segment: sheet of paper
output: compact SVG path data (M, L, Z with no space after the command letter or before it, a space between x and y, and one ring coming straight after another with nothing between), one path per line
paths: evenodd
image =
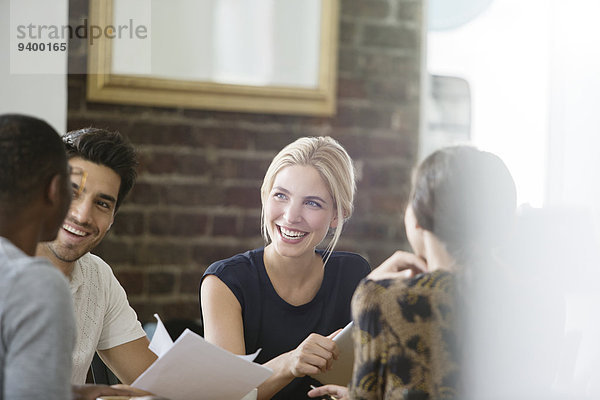
M347 386L350 382L352 376L354 360L354 356L353 337L352 332L353 322L351 322L337 335L333 339L336 343L340 352L338 359L333 362L332 369L326 372L312 376L323 384L334 384L342 386Z
M159 357L168 351L173 345L173 341L157 313L153 315L157 320L157 325L154 334L150 343L148 347L152 351Z
M159 357L148 369L133 382L132 386L174 400L228 400L241 399L265 380L272 374L272 370L252 362L258 353L247 356L238 356L209 343L197 334L186 329L177 340L173 343L160 319L156 315L158 322L150 347Z

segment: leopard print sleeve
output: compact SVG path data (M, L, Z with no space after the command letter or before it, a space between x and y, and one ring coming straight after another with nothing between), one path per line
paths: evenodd
M351 399L453 399L457 397L458 361L454 290L455 286L453 276L447 272L437 271L430 274L423 274L407 281L390 279L377 281L364 280L357 289L352 300L352 312L356 327L354 331L355 349L354 375L348 391Z

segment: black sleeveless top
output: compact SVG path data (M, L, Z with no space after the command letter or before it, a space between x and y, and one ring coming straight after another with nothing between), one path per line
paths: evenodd
M216 262L209 266L204 275L215 275L225 283L234 294L241 305L246 349L246 354L251 354L260 348L262 349L255 361L262 364L281 354L294 349L311 333L316 333L326 336L349 323L351 319L350 305L353 293L358 284L370 271L369 263L358 254L346 252L333 252L326 264L322 284L314 298L304 305L294 306L283 300L276 292L267 274L263 260L264 248L259 248ZM306 399L311 384L321 385L310 377L296 378L272 399ZM324 252L318 251L322 257Z

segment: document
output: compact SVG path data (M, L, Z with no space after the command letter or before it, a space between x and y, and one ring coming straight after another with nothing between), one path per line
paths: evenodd
M173 342L159 317L155 313L158 323L149 347L159 358L131 384L132 386L167 398L171 400L236 400L241 399L264 381L272 374L272 370L256 363L252 362L259 352L246 356L238 356L205 341L202 337L187 329Z
M352 330L353 322L351 321L342 331L333 338L337 345L340 352L338 359L334 361L332 368L328 371L312 376L323 384L334 384L342 386L347 386L350 382L352 377L354 360L354 351Z

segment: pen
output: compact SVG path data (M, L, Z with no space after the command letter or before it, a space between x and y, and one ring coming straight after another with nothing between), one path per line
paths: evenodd
M326 397L330 400L338 400L337 397L334 396L329 394L325 394ZM309 386L313 389L314 389L318 388L314 386L315 385L311 385Z

